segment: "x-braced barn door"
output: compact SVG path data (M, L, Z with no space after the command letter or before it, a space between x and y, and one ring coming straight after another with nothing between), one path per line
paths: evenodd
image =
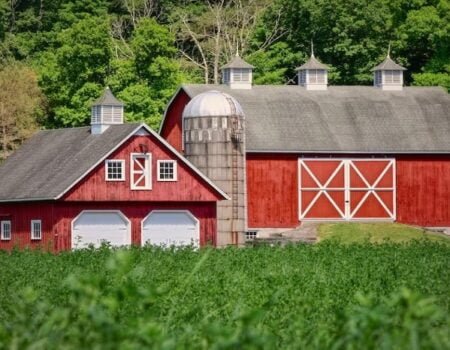
M359 220L370 219L395 220L396 216L395 199L395 159L299 159L299 198L300 220Z
M151 155L148 153L131 153L130 172L130 182L132 190L147 189L151 189Z

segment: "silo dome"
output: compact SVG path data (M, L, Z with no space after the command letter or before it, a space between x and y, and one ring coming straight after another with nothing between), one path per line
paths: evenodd
M194 97L185 107L183 113L183 118L225 116L231 116L236 115L244 118L244 113L242 108L235 98L234 98L228 94L215 90L211 90L200 94Z

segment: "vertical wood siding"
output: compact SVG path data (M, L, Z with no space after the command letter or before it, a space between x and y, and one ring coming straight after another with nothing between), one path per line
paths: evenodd
M161 129L161 136L171 144L177 151L182 152L182 114L185 106L190 100L189 96L181 89L168 107L166 113L165 119Z
M302 156L307 157L314 157L314 155L289 154L247 154L248 228L262 228L295 227L299 225L298 216L298 158ZM423 226L450 226L450 156L413 156L401 155L393 156L389 155L388 158L396 158L396 181L397 191L396 195L397 215L397 221L401 223ZM371 156L347 155L331 155L337 158L366 158ZM371 206L369 202L366 207L370 210ZM388 204L390 198L385 198ZM326 159L330 159L327 154Z
M53 203L17 204L0 204L0 218L11 220L12 224L12 241L0 241L0 249L10 250L14 247L23 248L28 247L56 251L71 249L71 222L84 210L120 210L131 222L132 244L141 245L141 222L152 210L189 210L200 222L200 245L216 245L216 202L188 203L190 202L171 203L151 202L147 203L137 202L120 203L114 202L101 203L89 202L57 202ZM33 219L42 219L43 231L42 240L36 241L31 240L30 224Z
M121 147L111 155L108 159L120 159L125 160L125 181L105 181L105 162L103 162L82 180L64 196L64 200L69 201L188 201L214 201L219 199L219 195L202 179L180 160L177 161L178 171L177 181L173 181L162 182L157 180L157 160L166 160L177 159L175 155L164 147L154 136L134 136ZM151 155L152 181L152 190L131 190L130 185L130 153L141 153L142 144L146 147Z
M426 226L450 226L450 156L397 156L397 222Z
M14 247L21 248L28 247L32 249L41 248L47 250L54 250L53 221L53 203L47 202L37 202L33 203L5 204L0 204L0 220L11 220L11 241L0 241L0 249L5 249L9 250ZM42 240L31 240L31 220L42 220Z
M298 198L298 155L290 155L266 154L262 155L252 154L247 154L247 200L248 224L249 228L262 228L266 227L275 228L280 228L295 227L299 225Z

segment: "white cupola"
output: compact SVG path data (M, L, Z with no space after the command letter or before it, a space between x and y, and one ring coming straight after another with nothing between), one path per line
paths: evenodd
M390 50L389 48L387 56L384 61L371 70L374 72L374 86L383 90L399 91L403 89L403 71L406 71L406 69L393 61L390 57Z
M100 134L104 132L110 125L119 124L123 124L124 104L120 101L112 94L111 90L107 87L104 92L102 96L93 103L91 111L91 134Z
M298 76L298 85L302 86L306 88L306 90L327 90L328 80L327 74L329 67L321 62L315 58L313 48L313 44L311 44L311 56L309 60L301 66L296 69Z
M222 83L228 85L232 89L251 89L252 85L252 73L254 66L244 61L237 53L233 60L225 65L221 67L222 73Z

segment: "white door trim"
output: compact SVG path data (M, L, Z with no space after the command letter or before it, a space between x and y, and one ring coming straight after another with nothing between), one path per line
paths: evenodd
M396 220L396 162L394 158L298 158L298 194L299 216L299 221L353 221L364 220L379 221ZM325 195L329 201L341 216L340 218L304 218L308 213L320 197L321 195ZM381 218L371 217L367 218L361 217L356 219L354 216L365 202L371 193L374 196L389 216ZM374 182L371 185L362 174L354 163L359 161L370 162L388 162L386 166ZM327 180L325 184L321 184L320 182L305 162L340 162ZM344 213L328 193L328 191L344 191ZM350 206L351 195L351 191L367 191L367 192L352 212ZM376 190L381 191L392 191L393 199L392 212L379 196ZM327 187L341 169L344 167L344 187ZM302 191L316 191L318 192L303 212L302 206ZM354 170L367 187L350 187L350 169ZM386 174L392 167L393 181L392 187L376 187ZM302 187L302 167L317 185L317 187Z
M150 153L130 153L130 186L131 190L152 190L152 158ZM142 167L141 163L137 162L136 159L144 159L144 167ZM136 182L134 179L134 175L137 174L142 176ZM139 181L144 180L144 186L137 186L136 183L141 182ZM136 163L139 166L140 170L135 170L134 167Z

